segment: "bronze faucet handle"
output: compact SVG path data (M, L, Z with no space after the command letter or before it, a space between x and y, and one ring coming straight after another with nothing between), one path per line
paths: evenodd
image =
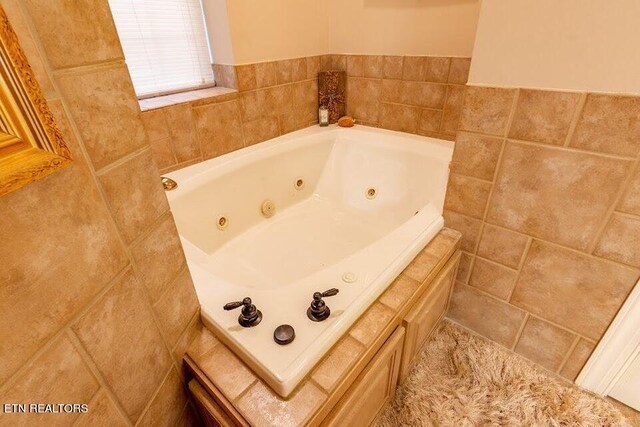
M224 305L223 309L227 311L235 309L241 307L243 307L239 316L238 321L241 326L246 327L250 327L258 325L262 319L262 313L256 307L252 302L251 298L246 297L241 301L237 301L228 303Z
M332 288L322 293L322 297L328 297L337 295L339 293L339 289L335 288Z
M324 320L328 318L330 314L330 309L325 303L322 298L327 297L333 296L339 293L339 290L336 288L332 288L324 292L315 292L313 295L313 300L310 305L307 311L307 315L310 320L318 322Z

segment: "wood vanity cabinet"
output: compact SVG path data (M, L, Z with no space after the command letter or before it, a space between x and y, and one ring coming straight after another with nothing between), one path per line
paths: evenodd
M399 326L378 353L361 374L324 421L321 426L365 426L370 425L387 402L395 395L402 354L402 349L405 332L403 327Z
M416 356L420 353L424 345L436 326L447 311L448 305L460 258L460 254L456 253L449 261L431 285L414 305L403 319L403 324L406 329L400 373L400 384L404 381L415 361Z
M407 375L427 340L437 324L446 313L460 258L460 251L456 250L428 285L424 282L421 294L413 296L390 324L385 336L380 336L381 343L377 350L371 348L375 353L368 363L363 360L359 368L354 367L347 376L353 375L355 379L340 392L336 391L329 395L325 406L326 410L317 412L309 421L310 425L331 426L369 426L375 419L386 403L394 397L397 386ZM232 404L217 389L197 367L190 366L195 377L189 384L189 389L204 422L208 426L248 426L249 424Z

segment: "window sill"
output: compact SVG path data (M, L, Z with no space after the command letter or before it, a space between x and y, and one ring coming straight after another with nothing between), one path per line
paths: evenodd
M212 87L209 88L193 90L166 95L143 99L139 100L139 105L142 112L146 111L184 103L189 103L206 100L211 101L220 101L225 100L226 97L233 98L238 90L221 87Z

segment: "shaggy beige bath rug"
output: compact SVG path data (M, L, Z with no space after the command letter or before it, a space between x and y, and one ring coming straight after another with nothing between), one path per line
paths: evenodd
M383 411L377 422L377 427L419 426L631 426L627 419L607 401L580 390L569 383L553 377L522 358L509 352L495 344L473 335L451 322L443 321L430 340L404 384L398 388L395 398Z

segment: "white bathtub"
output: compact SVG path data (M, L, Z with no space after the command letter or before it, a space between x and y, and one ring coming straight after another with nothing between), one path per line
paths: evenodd
M311 127L168 174L178 182L178 188L167 193L182 241L201 307L203 319L209 328L238 354L279 394L286 397L357 319L443 226L442 211L453 146L451 142L360 126L351 129ZM237 323L240 309L224 312L223 304L249 296L264 317L256 327L244 328ZM324 299L331 310L330 318L321 322L310 321L306 313L314 292L336 287L340 294ZM285 347L273 341L273 330L282 323L295 327L296 339ZM276 214L268 219L261 214L261 205L267 198L275 204ZM226 229L218 229L219 217L227 218ZM346 272L351 274L352 284L342 279ZM301 190L294 186L300 178L305 182ZM371 198L368 189L375 189L375 197Z

